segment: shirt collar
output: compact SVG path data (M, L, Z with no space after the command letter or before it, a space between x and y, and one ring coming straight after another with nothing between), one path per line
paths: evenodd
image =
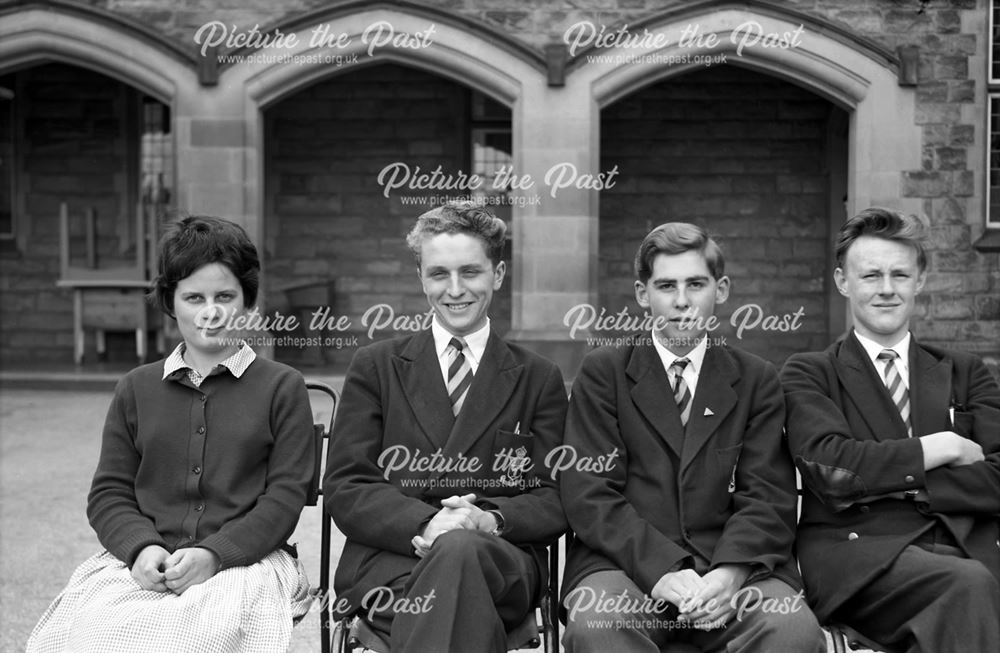
M908 369L908 355L911 335L908 330L901 340L891 347L886 347L863 335L854 330L853 333L874 365L881 350L890 349L897 353L896 364L900 366L904 371Z
M672 352L662 344L654 331L651 334L654 347L658 354L666 371L678 358L685 358L689 361L688 366L697 378L702 367L707 350L707 334L703 335L698 344L689 352L683 356L678 356Z
M487 318L485 325L478 330L461 338L466 342L467 349L477 364L482 360L489 337L491 321ZM435 349L439 359L443 356L452 338L457 337L452 334L439 322L438 318L435 314L432 320L431 329L435 344Z
M235 378L239 379L255 359L256 354L252 347L244 341L232 355L214 367L213 372L225 367ZM166 379L177 371L188 370L194 371L194 369L184 361L183 355L186 350L185 342L180 342L165 360L162 379Z

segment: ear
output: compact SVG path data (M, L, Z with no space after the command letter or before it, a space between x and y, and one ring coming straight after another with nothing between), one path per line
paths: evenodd
M847 280L842 268L837 267L834 272L834 280L840 294L845 297L848 297Z
M717 280L716 295L715 304L723 304L728 298L730 292L731 284L730 278L724 275L724 276Z
M423 277L422 270L420 264L417 267L417 274L421 287L423 293L426 297L429 292L428 284L430 280Z
M648 295L647 284L637 280L635 282L635 292L636 300L640 307L648 309L650 305Z
M493 290L496 291L500 290L503 281L505 277L506 269L506 265L504 261L499 261L494 268L494 277Z
M916 286L916 293L921 292L925 284L927 275L926 269L918 274Z

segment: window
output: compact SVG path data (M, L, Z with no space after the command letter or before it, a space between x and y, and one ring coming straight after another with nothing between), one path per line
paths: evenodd
M990 8L990 32L988 122L987 157L987 187L986 191L987 205L987 228L1000 228L1000 1L992 0Z
M1000 93L991 93L989 99L989 136L988 155L989 159L987 193L987 227L993 227L1000 228Z
M167 106L150 97L142 97L142 118L140 156L141 162L141 196L143 204L162 206L168 204L171 198L171 190L174 186L173 146L170 130L170 111Z
M14 204L15 200L15 172L16 166L14 128L14 87L12 78L0 78L0 240L10 240L16 237Z
M509 175L513 172L511 118L509 109L500 103L478 92L473 91L471 100L471 126L470 124L472 173L480 176L484 181L483 186L473 196L483 201L488 201L496 215L507 222L510 218L510 186L493 187L498 172L504 171Z

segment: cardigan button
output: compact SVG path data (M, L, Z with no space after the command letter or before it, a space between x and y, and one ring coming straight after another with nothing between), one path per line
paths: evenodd
M195 511L197 512L201 512L204 508L205 507L204 504L199 504L195 507Z
M849 532L848 539L849 541L853 541L859 539L859 535L855 532L851 532L850 534Z
M910 475L907 475L904 479L906 483L913 483L915 480L914 476Z
M200 434L204 434L206 429L205 428L204 426L200 426L197 430L198 433Z
M864 513L868 513L870 511L870 507L866 505L860 507L860 512Z
M200 466L195 465L192 469L192 473L196 474L200 474L202 470Z

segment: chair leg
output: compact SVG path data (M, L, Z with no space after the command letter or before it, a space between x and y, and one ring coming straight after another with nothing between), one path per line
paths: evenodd
M323 653L344 653L346 649L346 629L343 621L338 621L334 627L331 635L324 639L323 644ZM326 620L324 624L326 633L330 634L330 624L325 614L324 617Z
M837 626L830 627L828 632L830 633L834 649L834 653L847 653L849 649L848 648L845 633Z
M321 649L322 653L330 653L334 651L340 653L344 650L346 638L341 622L338 622L332 636L336 637L340 633L341 640L339 645L331 645L331 625L333 617L332 594L330 580L331 534L331 517L322 509L324 504L320 503L322 524L321 531L320 596Z
M339 632L339 624L331 634L330 621L330 614L323 602L327 600L325 597L320 597L321 603L321 607L319 616L321 632L321 653L331 653L332 648L336 648L332 644L332 638L336 637Z

